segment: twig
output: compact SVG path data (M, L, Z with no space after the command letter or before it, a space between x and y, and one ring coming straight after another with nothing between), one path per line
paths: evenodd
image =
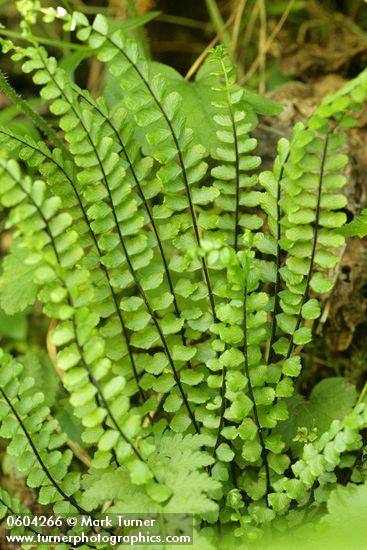
M247 0L241 0L239 1L237 9L235 13L235 17L232 32L232 41L231 48L232 54L235 54L237 48L239 35L240 30L241 26L242 17L246 6Z
M315 19L310 21L306 21L301 24L298 30L296 41L297 44L304 44L306 37L307 32L314 27L318 27L330 21L326 18L318 18L320 19Z
M148 413L144 419L142 424L143 428L146 428L152 425L158 413L159 413L162 401L164 401L166 397L166 394L158 393L157 396L157 406L156 410L152 413ZM137 439L139 440L139 436Z
M252 36L256 19L258 14L258 6L259 8L258 2L255 2L252 8L249 18L248 22L245 29L244 37L242 41L242 47L244 51L247 51L247 48Z
M331 363L331 362L315 356L312 356L312 361L316 363L330 368L335 369L335 365ZM309 355L301 352L300 355L300 356L304 358L308 358Z
M92 96L100 95L99 92L102 92L101 87L103 87L103 83L101 75L103 68L102 64L96 57L91 60L87 83L87 89L91 92Z
M280 31L284 24L291 10L295 0L290 0L282 16L278 22L274 29L270 35L264 46L264 50L258 54L257 58L254 61L244 77L241 79L240 84L242 84L250 79L254 74L262 61L262 57L268 52L274 40Z
M282 137L284 137L284 132L276 128L274 128L265 124L259 123L261 124L258 124L257 128L276 135Z
M206 31L208 30L209 23L193 19L186 17L177 16L169 14L161 14L157 19L158 21L170 24L189 27L189 28L193 28Z
M266 9L265 0L259 0L259 13L260 19L259 42L259 48L258 46L260 60L259 65L259 93L264 95L266 86L266 53L267 31L267 24Z
M213 39L200 55L195 61L185 76L185 80L190 80L192 77L198 70L204 61L208 54L211 49L218 43L226 29L233 23L235 17L235 13L233 13L226 22L221 30Z
M229 48L231 44L231 40L229 35L224 27L224 22L218 7L215 0L205 0L206 5L214 28L218 34L221 30L225 31L222 34L223 44Z
M68 49L74 49L80 51L89 51L89 47L81 44L73 43L66 43L65 41L53 39L50 39L46 37L33 36L31 37L41 44L44 44L59 48L63 50ZM11 38L22 40L20 41L30 42L29 38L22 35L21 33L1 28L0 29L0 36L7 36Z
M55 345L52 341L52 333L56 328L58 324L58 320L52 319L49 326L47 333L46 340L46 346L47 350L51 363L60 379L63 380L65 372L59 368L57 358L57 350Z
M358 399L357 404L358 405L363 402L367 393L367 380L360 394Z
M67 446L70 448L77 459L89 468L91 467L91 458L85 449L84 449L76 442L68 438L66 442Z

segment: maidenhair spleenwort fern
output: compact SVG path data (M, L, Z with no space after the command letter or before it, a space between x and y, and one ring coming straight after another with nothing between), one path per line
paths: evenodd
M321 316L322 296L332 289L335 270L344 242L346 196L340 191L346 183L345 129L353 127L367 97L367 71L324 100L307 122L296 124L291 139L280 139L273 170L261 171L253 130L268 101L242 90L223 47L211 52L204 81L207 98L204 116L211 116L211 135L201 144L193 116L203 116L203 105L196 105L197 113L188 113L183 97L174 89L173 82L142 56L139 45L99 14L91 24L83 14L41 9L49 23L56 17L105 64L120 99L96 98L84 91L32 35L32 23L41 15L37 7L25 13L22 29L29 48L2 41L3 50L33 78L50 113L47 123L17 96L4 76L0 75L0 86L41 132L39 140L0 127L0 205L7 213L6 228L12 232L13 244L0 281L1 305L10 314L38 300L52 324L51 341L57 349L57 368L72 409L73 422L80 426L82 447L91 455L90 466L80 466L68 445L73 437L63 431L33 379L22 376L22 359L2 352L0 372L0 436L10 441L6 451L29 486L39 490L39 503L53 506L54 513L147 512L195 514L194 548L230 548L238 536L245 548L260 544L267 525L282 529L306 518L310 505L321 511L345 470L350 484L366 482L357 464L364 447L361 431L367 427L366 404L355 396L342 417L336 407L326 431L300 436L294 428L285 438L284 431L294 399L300 399L293 386L302 369L299 348L312 340L312 322ZM8 272L20 254L27 269L29 293L16 305L6 297L20 291ZM19 504L3 491L0 495L0 513L19 513Z

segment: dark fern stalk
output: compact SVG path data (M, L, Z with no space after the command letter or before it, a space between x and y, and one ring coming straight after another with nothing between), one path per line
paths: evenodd
M75 322L75 318L72 320L77 348L79 352L83 366L88 373L89 380L96 388L98 397L106 410L115 428L121 436L124 441L129 445L139 460L144 463L145 461L141 454L135 446L123 432L117 422L105 398L102 390L99 384L86 361L85 361L83 349L78 339L77 326ZM33 205L43 223L58 264L61 265L61 258L54 238L47 219L38 204L34 200L21 183L22 182L17 182L20 186L32 205ZM74 308L75 308L70 292L66 302ZM14 176L5 168L10 178Z
M219 59L222 69L225 81L226 97L228 105L228 109L231 121L234 142L235 160L235 168L236 172L235 179L235 217L234 240L234 248L237 253L238 247L239 226L240 204L239 205L240 198L240 170L239 165L240 159L236 124L232 106L232 99L230 91L230 84L228 76L228 72L232 70L232 67L226 67L223 61L223 56L219 54Z
M272 313L272 321L271 334L268 353L267 364L269 365L274 359L274 352L273 347L276 338L277 322L276 318L279 308L279 296L281 281L280 269L281 267L281 249L280 245L281 233L281 226L280 221L281 215L281 211L279 203L281 198L281 183L284 173L284 168L289 156L288 154L283 162L277 181L277 193L276 200L277 202L276 213L277 211L276 220L276 281L274 287L274 305Z
M310 260L310 266L307 275L304 294L300 305L300 309L296 320L295 331L298 330L302 321L302 308L307 300L309 294L311 277L313 272L319 227L320 209L320 204L322 193L322 188L325 164L328 148L329 134L327 134L325 138L323 150L322 152L318 186L317 193L316 216L314 226L314 234L312 242L312 250ZM287 359L291 356L294 345L292 336L290 339L288 351L285 359Z
M132 67L145 87L149 94L152 98L163 117L171 134L177 153L179 164L181 168L185 186L186 194L189 204L189 208L193 226L196 242L199 248L201 248L201 240L195 212L191 196L188 178L182 152L178 138L174 129L172 123L148 81L143 74L137 65L126 53L120 46L113 41L110 37L103 34L94 27L94 31L102 37L120 52L120 53L128 62ZM214 296L213 295L207 264L204 256L202 256L201 261L205 282L207 286L213 319L216 319Z
M139 383L139 378L129 340L128 334L123 320L121 314L116 295L111 284L108 272L105 266L101 265L103 270L104 270L111 292L122 329L123 334L128 347L128 350L133 371L141 399L145 401L145 395ZM77 192L74 184L70 182L76 195L84 216L84 218L88 226L100 257L102 256L98 243L91 228L89 220L78 193ZM61 94L63 94L67 102L68 99L63 92L62 88L54 78L40 50L39 52L39 56L42 61L44 70L45 70L58 88ZM63 151L65 149L64 145L59 139ZM77 117L78 113L72 105L74 111ZM30 116L28 111L32 111L28 108L25 112ZM44 123L45 128L49 127ZM41 123L43 120L40 116ZM83 124L82 120L80 119L81 123Z
M80 123L94 152L102 173L104 184L107 190L111 210L121 245L124 254L130 271L138 290L158 332L171 367L176 382L178 386L188 412L197 433L200 431L182 386L168 346L157 317L148 300L146 295L141 286L135 270L133 267L120 226L117 216L111 191L108 181L108 177L96 147L89 134L88 128L85 125L83 119L73 105L70 106ZM47 72L50 78L59 91L61 95L64 95L63 90L48 68L47 64L41 54L40 56L44 64L44 68Z
M138 177L134 168L133 163L130 159L127 149L118 130L113 124L110 119L100 108L96 102L80 89L75 86L76 91L80 97L96 110L99 114L106 122L113 132L121 148L121 152L127 161L130 171L137 187L139 196L141 199L148 216L153 232L157 240L159 251L163 264L170 292L172 294L175 313L180 318L180 311L173 283L166 256L156 223L153 216L148 200L146 198ZM181 337L183 345L187 345L184 329L183 327L181 330ZM187 363L188 368L192 368L189 360Z
M75 500L72 496L68 496L63 490L51 474L49 470L46 466L35 445L31 437L22 420L16 410L11 401L8 397L3 388L0 387L0 392L2 396L8 405L12 413L15 417L28 441L28 442L42 469L51 483L62 497L66 501L70 502L80 513L84 515L89 515Z
M248 316L247 307L247 288L245 285L243 296L243 330L244 336L243 351L245 359L244 362L244 368L248 382L248 387L250 399L253 403L253 413L261 447L261 454L264 464L266 476L266 493L267 505L269 506L268 496L271 490L270 473L267 455L267 450L265 444L263 433L263 429L260 423L256 402L252 385L248 359L247 322L247 314Z
M79 193L73 181L60 162L57 161L52 155L48 155L45 151L40 149L35 145L26 141L20 137L7 132L3 129L0 129L0 133L17 142L21 143L37 152L51 163L62 173L69 184L78 202L81 211L98 254L99 258L102 258L102 253L95 235L93 231L86 211ZM112 286L108 270L100 261L100 266L106 278L115 306L118 317L122 327L123 333L127 341L129 355L135 378L137 382L138 388L142 399L145 399L145 395L139 384L139 379L133 355L129 341L127 331L124 322L122 318L120 309L118 305L118 299Z
M213 168L211 174L217 179L214 184L221 190L224 196L228 198L227 202L222 202L221 194L216 201L218 207L228 209L228 224L234 216L233 231L228 231L227 242L234 242L233 253L238 254L240 231L240 202L243 197L242 205L246 205L246 192L241 189L241 177L246 181L243 172L256 167L261 159L257 157L246 156L245 154L253 150L256 145L256 140L248 137L249 131L253 128L254 120L250 109L246 110L243 100L243 91L236 84L236 77L233 66L229 62L226 52L221 46L212 51L213 61L219 65L219 70L211 72L212 76L224 81L224 85L212 87L219 97L217 101L213 101L213 106L218 110L218 114L214 118L218 126L217 136L221 146L214 151L215 159L224 163ZM221 441L221 434L224 424L224 417L227 404L226 394L227 384L226 380L228 371L226 367L223 367L222 375L220 421L214 450L216 451ZM251 233L244 223L247 233ZM248 180L254 185L255 181ZM228 353L232 348L228 346Z

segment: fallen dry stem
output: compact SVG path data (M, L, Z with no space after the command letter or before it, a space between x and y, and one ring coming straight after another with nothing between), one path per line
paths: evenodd
M263 56L266 55L276 37L279 33L283 26L294 4L295 0L290 0L285 11L267 40L262 51L258 55L245 75L240 81L240 85L246 82L253 76L263 60Z
M223 34L227 28L231 26L233 22L235 17L235 13L232 14L223 26L223 27L203 51L195 61L185 76L185 80L190 80L192 77L198 70L206 58L211 49L219 42Z
M232 54L235 54L237 48L239 35L241 27L242 18L247 2L247 0L240 0L240 1L237 8L235 12L235 16L234 21L232 32L232 41L231 48Z

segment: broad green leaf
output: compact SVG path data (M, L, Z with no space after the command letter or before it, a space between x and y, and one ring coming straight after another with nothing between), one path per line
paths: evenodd
M352 237L354 236L362 238L367 235L367 209L364 209L359 216L343 227L338 230L338 232L347 237Z
M276 432L281 434L284 441L294 449L301 450L301 445L297 441L293 441L298 429L303 427L307 428L309 432L313 429L316 429L319 435L328 430L333 420L342 418L351 411L356 401L357 394L355 388L342 378L328 378L318 383L312 391L309 399L305 399L298 395L290 398L289 402L290 414L289 419L284 422L280 423L276 429Z
M14 243L10 254L6 256L3 262L3 272L0 278L0 307L9 315L22 311L29 305L33 304L36 298L37 292L37 285L33 282L34 276L37 266L33 265L27 265L25 261L30 252L25 247L21 247L19 243Z

